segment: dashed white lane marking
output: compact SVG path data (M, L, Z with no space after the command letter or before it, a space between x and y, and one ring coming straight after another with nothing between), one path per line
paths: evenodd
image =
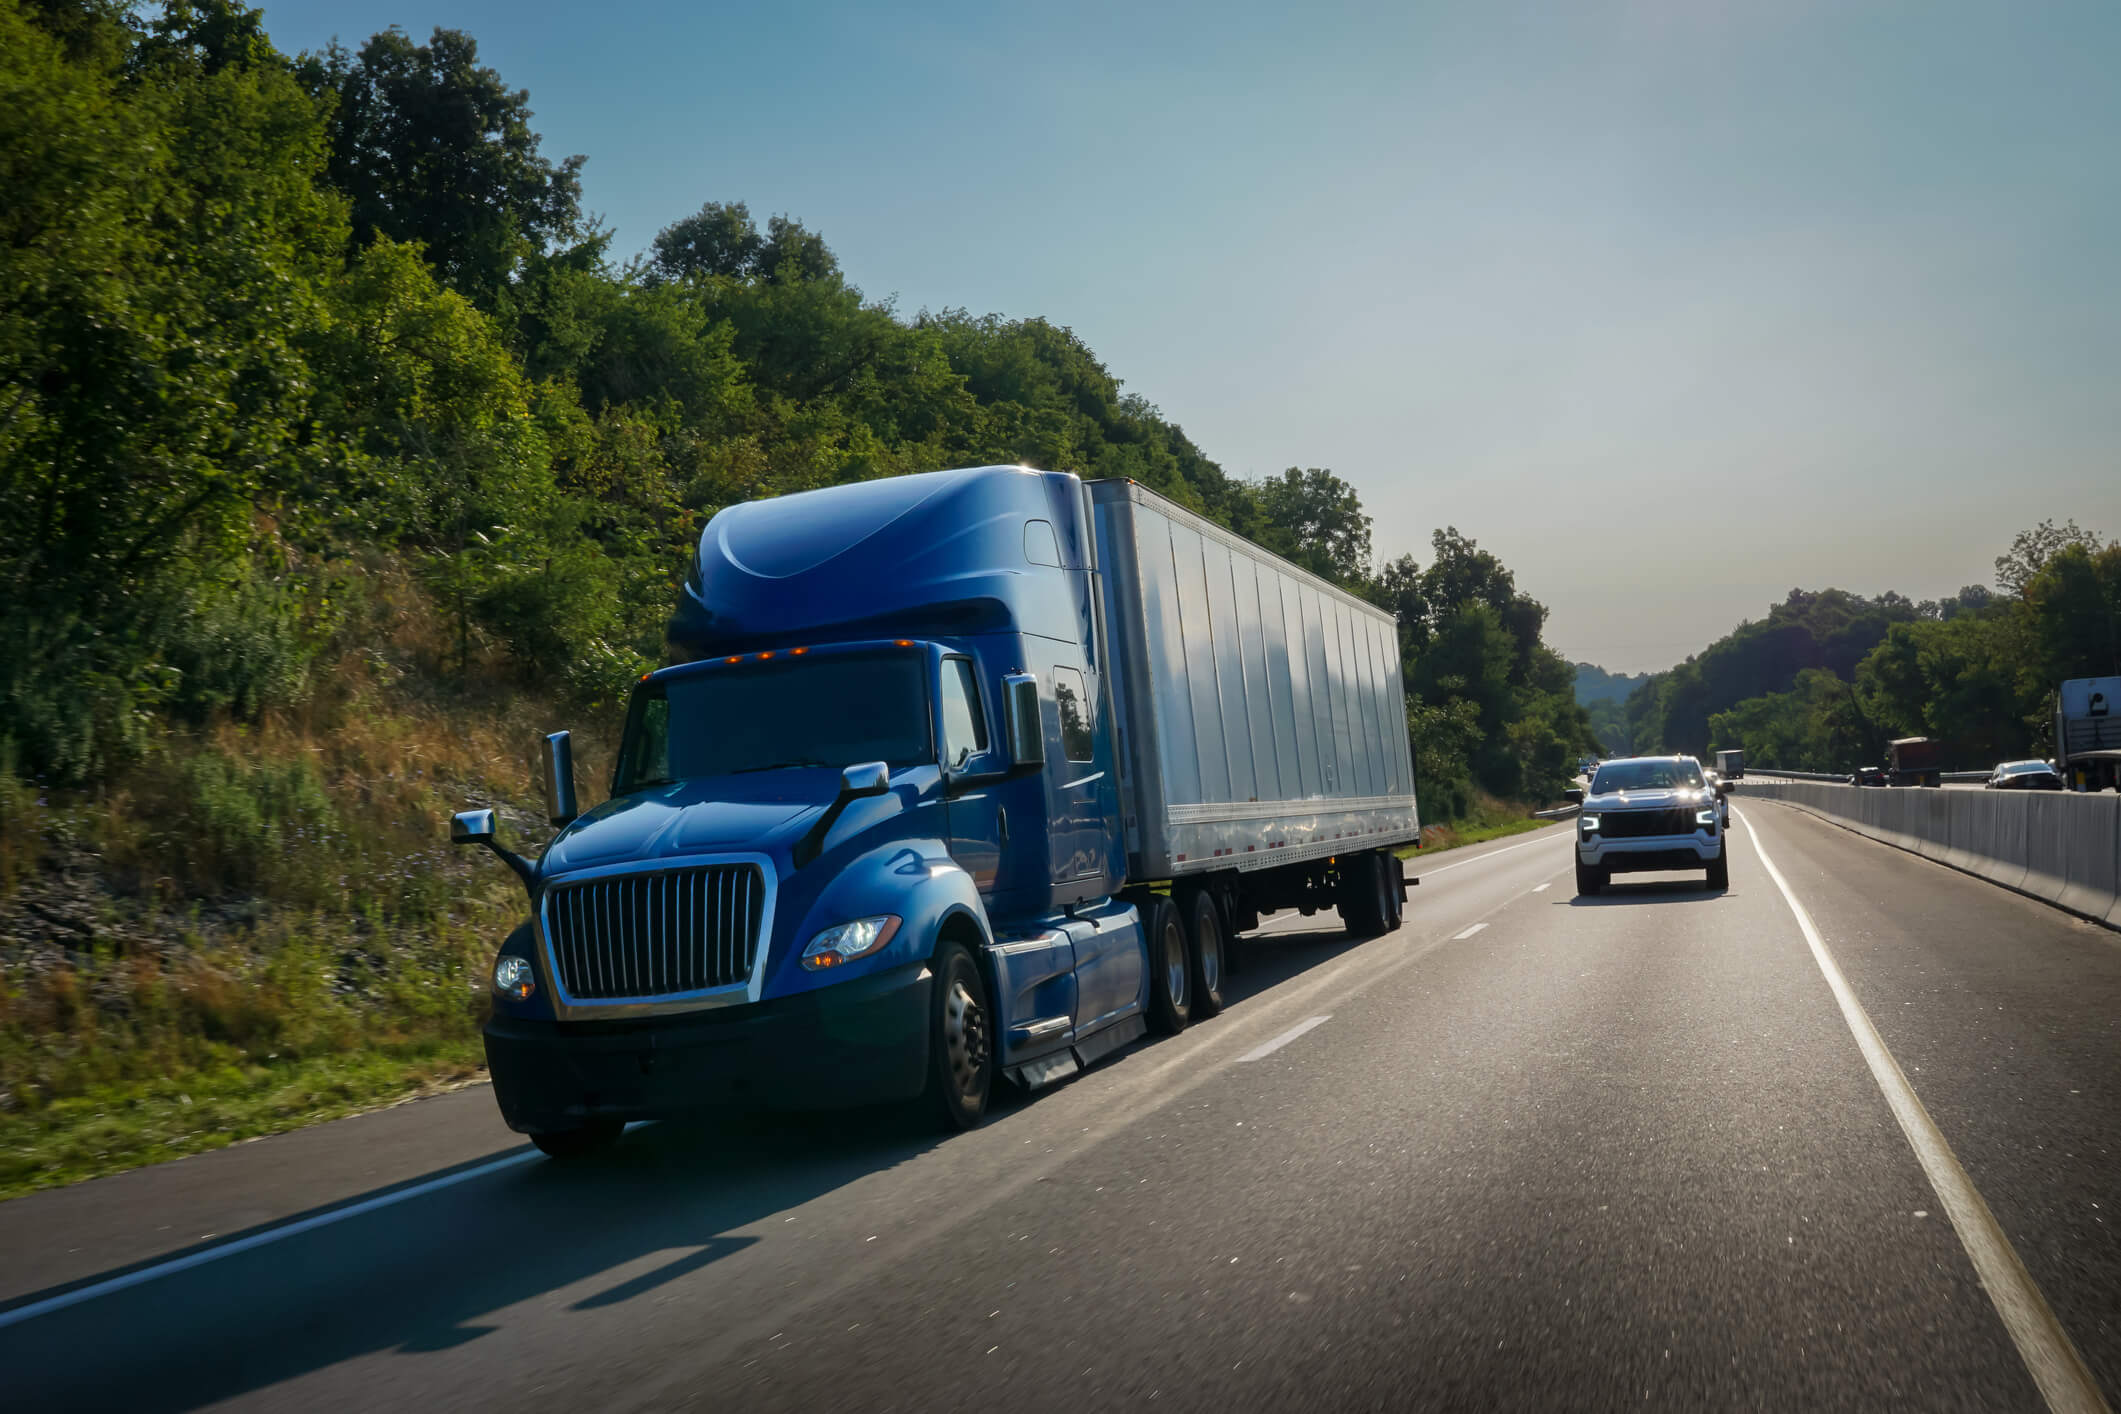
M1259 1060L1295 1040L1330 1019L1330 1014L1312 1017L1236 1058L1236 1064Z
M2105 1414L2109 1407L2075 1347L1867 1015L1808 914L1762 845L1758 831L1748 827L1745 833L1792 912L1875 1079L1939 1198L1999 1315L2051 1410Z
M1469 939L1487 927L1487 923L1479 922L1454 935L1452 940L1457 941Z
M1536 886L1530 892L1534 893L1543 892L1552 886L1550 881Z
M492 1161L256 1233L249 1236L62 1293L38 1302L0 1311L1 1329L65 1308L287 1239L325 1226L512 1168L540 1157L536 1150L527 1148Z

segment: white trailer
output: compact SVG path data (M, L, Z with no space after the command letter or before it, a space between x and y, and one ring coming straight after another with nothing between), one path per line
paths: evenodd
M1150 881L1231 870L1243 874L1418 842L1420 828L1394 617L1130 480L1090 482L1112 698L1118 727L1121 810L1131 878ZM1253 887L1254 899L1305 901L1280 887Z

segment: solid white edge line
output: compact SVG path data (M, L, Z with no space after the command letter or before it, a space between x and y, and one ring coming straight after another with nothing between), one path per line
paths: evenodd
M1761 843L1759 832L1748 823L1746 832L1760 860L1790 908L1877 1083L1938 1196L1987 1293L2050 1409L2102 1414L2110 1409L2093 1376L1983 1199L1958 1161L1856 997L1809 915Z
M1235 1058L1234 1063L1245 1063L1259 1060L1295 1040L1330 1019L1330 1013L1309 1018L1270 1040Z
M148 1266L110 1279L70 1290L44 1300L0 1312L0 1329L139 1285L261 1247L344 1220L511 1168L539 1157L537 1150L527 1149L478 1166L279 1226L178 1258Z
M1461 941L1471 938L1488 926L1486 922L1477 922L1453 936L1452 941Z

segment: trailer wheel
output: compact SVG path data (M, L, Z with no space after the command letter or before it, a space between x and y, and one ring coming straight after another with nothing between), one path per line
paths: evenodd
M1372 851L1341 859L1336 903L1344 924L1351 935L1362 939L1384 933L1386 923L1384 873L1378 855Z
M1223 985L1227 968L1228 940L1220 908L1210 890L1200 890L1191 894L1182 906L1191 946L1189 950L1194 1016L1201 1019L1218 1015L1224 1006Z
M924 1097L924 1106L947 1132L973 1128L980 1122L989 1099L993 1072L992 1016L986 985L970 953L958 942L947 942L938 951L932 965L934 980L930 1001L929 1078Z
M1161 1034L1176 1035L1184 1030L1190 1019L1192 994L1190 961L1186 944L1186 930L1178 908L1168 897L1158 896L1148 911L1145 923L1150 981L1149 1024Z
M1387 933L1395 931L1401 926L1404 911L1403 862L1391 851L1380 851L1376 856L1381 892L1381 931Z

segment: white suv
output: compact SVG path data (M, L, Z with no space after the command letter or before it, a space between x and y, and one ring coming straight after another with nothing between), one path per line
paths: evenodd
M1728 887L1723 786L1711 789L1694 757L1672 756L1619 759L1601 763L1587 793L1571 790L1566 794L1583 807L1576 826L1576 882L1579 895L1596 895L1618 872L1705 869L1707 887L1718 891Z

